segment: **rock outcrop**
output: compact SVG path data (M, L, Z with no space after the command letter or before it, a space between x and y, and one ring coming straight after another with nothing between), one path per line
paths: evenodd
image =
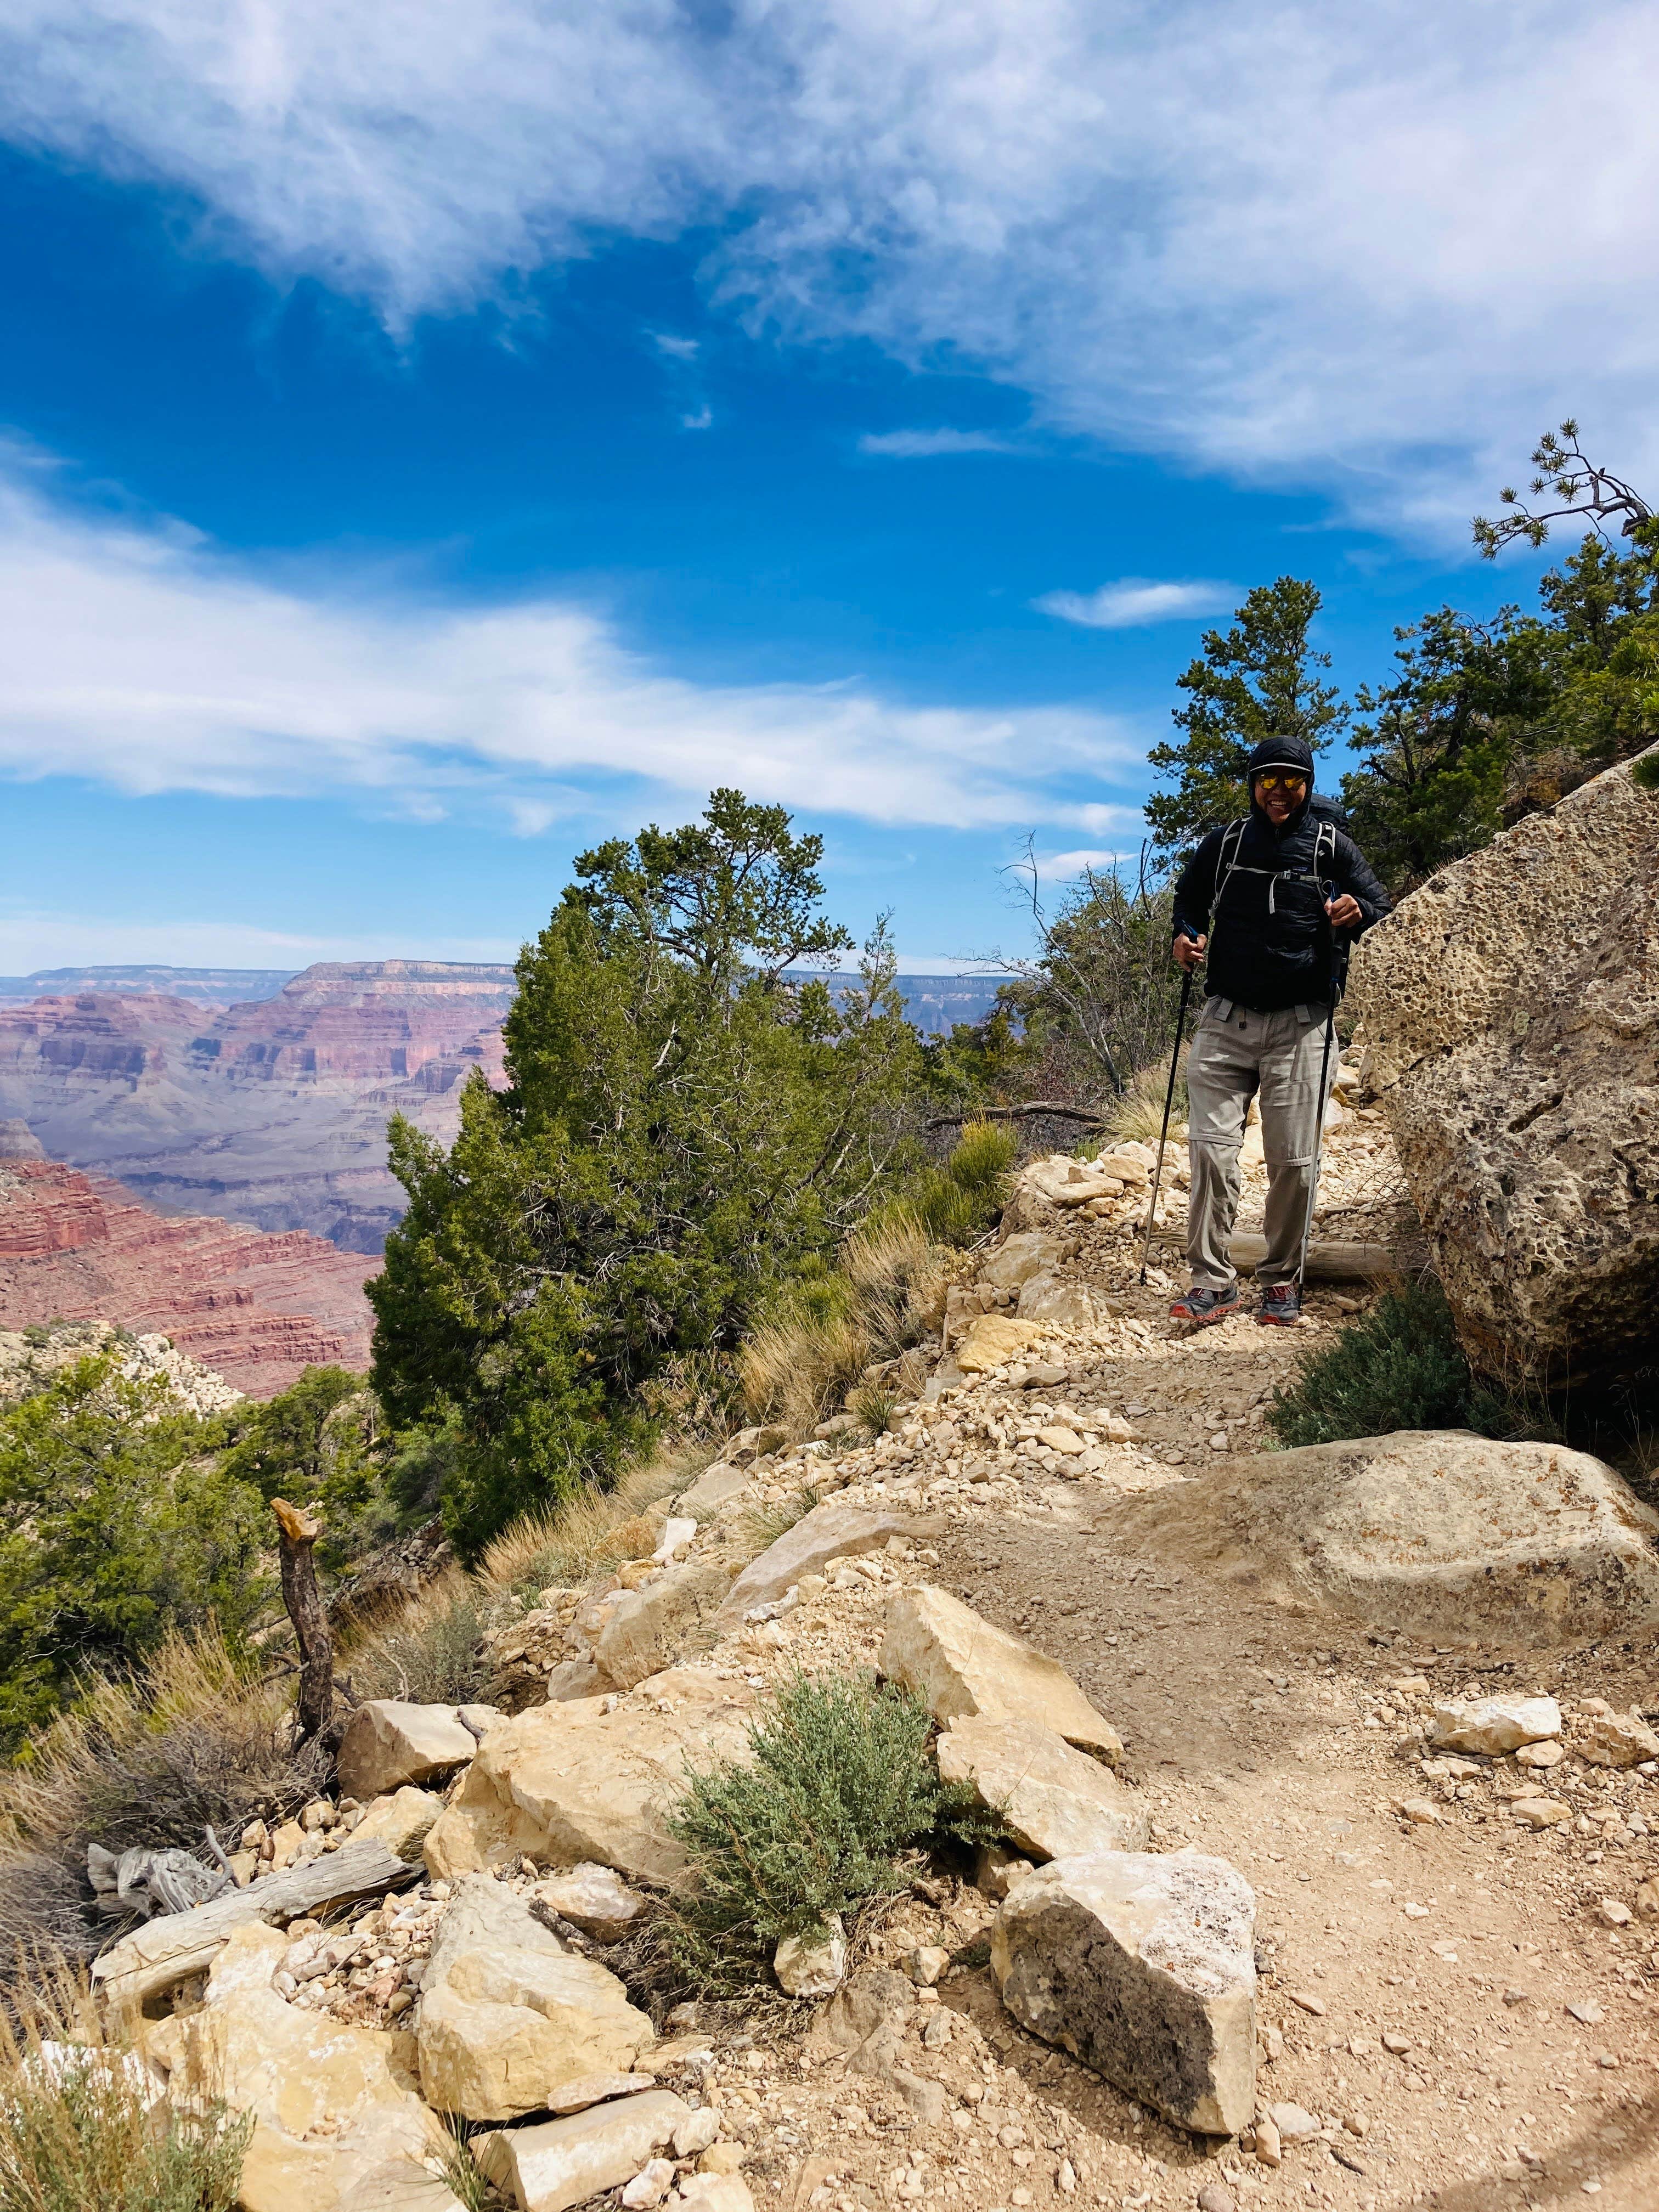
M745 1753L750 1693L744 1687L686 1668L664 1674L619 1706L602 1697L532 1708L491 1730L470 1766L461 1788L426 1840L425 1861L434 1874L453 1878L526 1856L553 1869L597 1861L631 1878L665 1885L684 1863L683 1853L668 1832L665 1817L683 1787L686 1765Z
M212 1966L202 2009L173 2016L150 2033L147 2054L167 2069L169 2098L187 2110L202 2098L216 2098L256 2118L244 2162L239 2202L244 2212L341 2212L365 2185L395 2179L433 2188L424 2161L441 2161L449 2144L441 2124L422 2100L409 2067L409 2038L351 2027L292 2007L272 1985L289 1940L274 1929L246 1925L233 1934Z
M1255 2070L1254 1893L1226 1862L1185 1850L1167 1856L1106 1852L1054 1862L1020 1882L1000 1908L992 1936L992 1969L1006 2005L1030 2032L1063 2047L1129 2094L1196 2133L1231 2136L1242 2129L1254 2111Z
M988 1622L945 1590L927 1586L896 1591L887 1608L881 1656L882 1673L921 1697L941 1725L965 1717L1036 1723L1064 1741L1114 1761L1121 1757L1123 1747L1115 1729L1092 1706L1070 1675L1055 1661Z
M361 1801L447 1775L473 1757L479 1741L453 1706L372 1698L355 1711L342 1741L337 1763L341 1786L344 1793Z
M1457 1642L1474 1634L1487 1643L1545 1648L1648 1628L1659 1622L1659 1515L1640 1503L1613 1470L1588 1455L1547 1443L1501 1443L1462 1431L1407 1431L1235 1460L1177 1487L1121 1503L1113 1514L1114 1540L1257 1581L1358 1618Z
M1367 1078L1381 1093L1405 1172L1466 1346L1492 1374L1535 1376L1553 1384L1622 1372L1650 1357L1659 1272L1659 795L1640 787L1627 764L1609 770L1434 877L1366 938L1358 952L1350 1000L1368 1043Z
M16 1331L58 1321L116 1322L136 1334L164 1336L183 1354L222 1375L245 1395L266 1398L286 1387L310 1364L335 1364L362 1370L368 1366L373 1317L362 1286L378 1264L299 1230L277 1235L219 1219L157 1214L115 1182L51 1161L0 1158L0 1328Z
M457 2112L475 2122L506 2120L546 2108L562 2087L597 2073L630 2075L636 2057L655 2040L650 2020L629 2003L622 1982L593 1961L572 1954L521 1899L483 1874L463 1882L448 1905L423 1977L418 2038L421 2083L427 2101L437 2111Z

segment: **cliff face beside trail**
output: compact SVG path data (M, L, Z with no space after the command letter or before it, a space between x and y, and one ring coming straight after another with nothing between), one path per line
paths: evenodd
M18 1330L57 1321L106 1320L140 1334L157 1334L252 1397L267 1398L293 1382L307 1364L337 1364L359 1371L368 1367L372 1316L362 1287L377 1264L300 1231L272 1235L216 1218L158 1216L113 1181L48 1160L0 1158L0 1328Z
M398 1110L441 1142L453 1137L461 1085L474 1067L501 1081L501 1023L514 995L514 970L504 966L391 961L320 964L292 979L276 996L214 1012L165 994L94 993L43 997L0 1010L0 1119L21 1119L52 1158L118 1179L161 1212L228 1213L270 1231L305 1230L344 1250L378 1255L403 1198L386 1164L386 1123Z

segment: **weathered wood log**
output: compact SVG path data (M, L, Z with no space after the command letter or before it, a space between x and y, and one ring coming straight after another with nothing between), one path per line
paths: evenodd
M1389 1248L1382 1244L1335 1241L1313 1241L1309 1247L1306 1273L1310 1279L1337 1281L1374 1281L1399 1273L1399 1267ZM1254 1273L1266 1257L1266 1238L1259 1233L1240 1231L1231 1237L1229 1249L1234 1266L1243 1273Z
M958 1126L967 1121L1014 1121L1044 1117L1073 1121L1089 1127L1104 1128L1109 1117L1099 1110L1078 1109L1056 1102L1040 1101L1010 1106L969 1106L959 1113L939 1115L930 1120L927 1126L932 1131Z
M367 1838L222 1895L188 1911L152 1919L118 1941L93 1963L93 1980L117 2004L140 2004L209 1966L235 1928L254 1921L281 1922L362 1897L380 1894L420 1875L422 1868L402 1861L380 1840Z
M319 1515L277 1498L271 1501L279 1531L282 1589L285 1607L294 1626L301 1658L296 1710L300 1742L308 1741L323 1732L331 1715L333 1695L333 1646L326 1611L317 1583L313 1547L324 1526Z

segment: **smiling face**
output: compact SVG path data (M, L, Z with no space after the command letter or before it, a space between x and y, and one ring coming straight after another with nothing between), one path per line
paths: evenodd
M1276 826L1282 826L1307 795L1307 781L1305 778L1285 772L1271 771L1255 777L1253 787L1255 800Z

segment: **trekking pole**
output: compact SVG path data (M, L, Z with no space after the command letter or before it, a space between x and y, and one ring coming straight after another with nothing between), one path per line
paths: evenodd
M1337 931L1330 930L1331 959L1328 993L1328 1012L1322 1057L1313 1168L1304 1218L1296 1280L1299 1297L1305 1289L1305 1274L1317 1194L1327 1106L1327 1085L1334 1034L1334 1012L1337 995ZM1328 901L1334 900L1338 888L1333 881L1322 886Z
M1175 1041L1167 1088L1155 1175L1153 1181L1139 1279L1141 1285L1146 1285L1150 1248L1159 1191L1181 1048L1194 971L1191 966L1184 969ZM1181 933L1195 943L1194 933L1184 925Z

